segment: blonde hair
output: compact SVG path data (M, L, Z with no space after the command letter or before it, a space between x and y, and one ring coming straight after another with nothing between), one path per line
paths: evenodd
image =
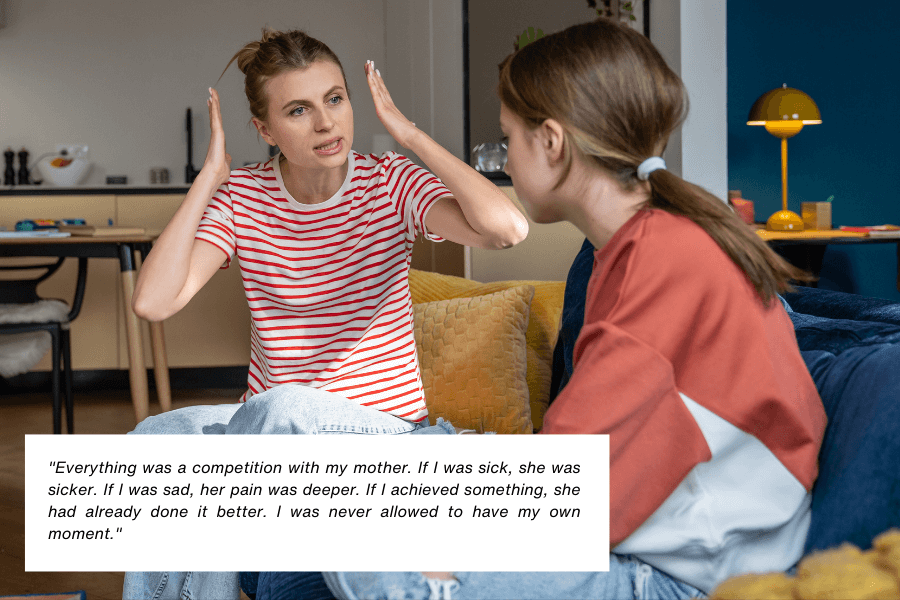
M633 191L640 182L637 178L637 168L646 158L662 155L671 134L683 123L688 111L688 98L683 84L648 39L633 29L604 18L573 26L530 43L508 57L500 65L498 94L502 103L533 129L548 119L557 120L565 130L564 170L556 186L560 186L569 174L574 152L578 152L615 178L626 192ZM778 255L721 200L699 186L688 182L667 170L655 170L649 176L651 196L645 207L656 208L689 218L703 228L750 280L766 306L778 291L790 290L789 280L810 280L810 275L791 265Z
M264 122L268 116L268 98L265 92L265 84L274 77L284 72L296 69L305 69L317 61L327 61L336 64L340 69L349 98L349 89L341 62L336 55L327 45L299 30L279 31L264 26L261 39L247 44L236 53L223 70L223 74L233 62L237 61L237 66L245 76L245 94L249 102L251 115Z

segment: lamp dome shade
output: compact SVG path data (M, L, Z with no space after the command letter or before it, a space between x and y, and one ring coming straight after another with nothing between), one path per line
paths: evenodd
M802 125L821 124L821 116L817 106L810 96L799 90L785 86L774 89L764 94L757 99L751 108L748 118L747 125L763 125L767 122L776 121L799 121Z

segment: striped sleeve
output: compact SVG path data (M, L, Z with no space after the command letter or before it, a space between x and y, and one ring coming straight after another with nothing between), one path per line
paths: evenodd
M443 238L426 230L424 220L431 207L442 198L452 196L451 192L435 175L413 163L410 159L392 152L384 154L386 183L392 202L404 218L408 240L413 243L420 234L432 241L441 242Z
M221 250L227 258L221 268L228 268L236 249L236 239L234 225L234 214L229 183L225 183L217 189L207 206L201 219L195 238L212 244Z

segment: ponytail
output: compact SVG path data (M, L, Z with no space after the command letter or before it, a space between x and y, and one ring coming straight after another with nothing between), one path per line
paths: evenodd
M660 169L649 174L651 197L647 204L647 208L656 208L691 220L703 229L747 276L766 307L777 293L791 291L790 280L807 281L813 279L810 274L795 267L778 255L744 222L734 212L727 204L701 187L686 181L671 172Z

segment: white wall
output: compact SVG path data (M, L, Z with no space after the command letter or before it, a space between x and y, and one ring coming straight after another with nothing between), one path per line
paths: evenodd
M688 118L680 130L673 135L664 156L668 168L685 179L703 187L724 200L727 198L728 182L727 147L727 72L726 31L727 27L726 0L667 0L651 2L651 39L666 59L671 68L680 75L687 89L690 103Z
M421 129L456 156L463 159L463 107L462 0L384 0L386 69L380 69L397 107ZM395 145L394 149L418 161L414 154Z
M259 38L263 24L278 29L300 28L328 44L341 60L347 74L355 116L355 150L370 152L374 134L385 132L376 116L362 70L367 58L384 65L385 54L384 1L332 0L328 1L268 0L259 3L240 0L156 0L149 2L110 0L75 2L68 0L5 0L6 26L0 30L0 148L28 148L32 158L55 149L57 143L88 145L95 165L86 184L105 185L105 175L127 174L129 184L147 185L150 167L168 167L173 183L183 183L186 160L185 110L191 106L194 117L194 168L202 166L208 142L207 88L214 85L220 92L227 143L233 167L267 158L268 146L255 135L243 90L243 76L233 64L219 83L215 82L233 54L245 43Z

